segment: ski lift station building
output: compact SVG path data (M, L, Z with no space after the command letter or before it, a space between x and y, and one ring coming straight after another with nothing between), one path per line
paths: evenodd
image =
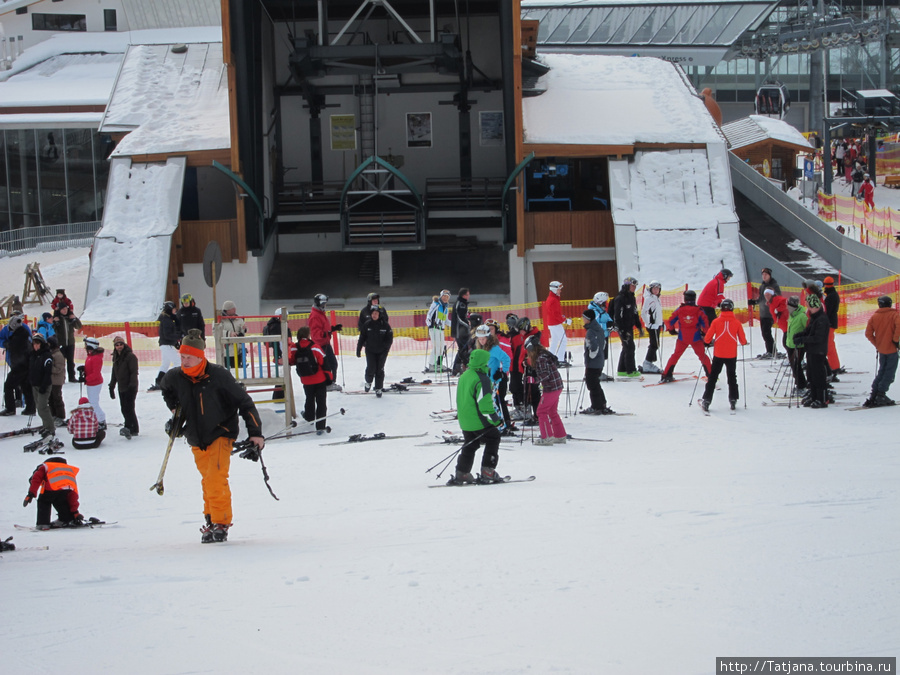
M161 302L188 288L202 305L213 299L203 281L202 258L209 241L219 243L225 264L218 292L247 314L258 313L264 299L304 299L323 291L352 303L379 285L387 295L427 299L442 287L470 286L520 304L544 297L549 279L564 279L570 299L617 290L623 275L657 279L667 287L702 284L724 265L744 278L725 139L691 81L686 63L719 60L738 38L772 12L778 2L581 3L592 10L559 46L550 39L561 30L552 0L303 1L140 0L10 0L0 5L3 30L0 79L0 227L11 229L79 220L103 220L94 249L86 312L92 320L153 319ZM52 131L61 161L51 163L43 153ZM554 23L554 33L538 40L544 21ZM685 278L684 269L702 269L702 278ZM375 277L355 279L370 264ZM642 48L621 52L640 38Z

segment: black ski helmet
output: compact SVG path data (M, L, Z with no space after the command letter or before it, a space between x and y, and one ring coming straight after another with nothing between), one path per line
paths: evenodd
M372 292L367 295L367 301L370 305L373 299L379 299L380 301L380 296L377 292Z
M325 304L328 302L328 296L322 294L318 294L314 296L314 306L320 309L324 309Z
M171 313L175 308L175 303L171 301L166 301L163 306L163 310L167 313Z
M721 310L726 311L734 311L734 302L730 299L723 299L720 305Z
M517 326L519 331L525 331L526 333L530 332L531 328L531 323L529 317L522 317L518 322Z
M892 300L890 296L885 295L879 297L877 301L879 308L890 308L892 305Z
M477 313L473 313L469 315L469 320L470 328L473 330L479 326L483 323L483 316Z
M507 327L510 332L516 331L519 319L517 315L513 313L506 314L506 321Z
M696 302L697 296L696 292L693 290L686 290L683 295L684 301L685 302L690 304L694 304Z
M722 270L723 277L726 279L729 279L733 277L733 274L730 269L724 268Z

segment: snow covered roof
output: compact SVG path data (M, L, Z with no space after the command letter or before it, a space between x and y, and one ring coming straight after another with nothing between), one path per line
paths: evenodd
M744 147L765 141L773 140L790 145L802 150L809 150L813 149L806 139L797 129L786 122L765 116L751 115L752 116L723 125L722 130L728 140L732 150Z
M174 54L169 45L135 45L128 49L101 127L103 132L131 131L117 146L113 156L167 153L229 148L230 144L230 130L226 71L220 42L190 44L186 53Z
M543 95L523 99L524 142L533 144L542 143L589 145L630 145L636 143L714 143L723 141L718 128L699 97L676 66L657 58L599 55L544 54L540 60L552 69L539 82L548 89Z
M122 58L121 54L94 53L90 54L61 54L42 61L0 84L0 109L27 107L54 107L84 105L106 106Z

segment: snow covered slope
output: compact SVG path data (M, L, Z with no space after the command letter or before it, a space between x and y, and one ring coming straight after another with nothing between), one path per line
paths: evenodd
M632 158L610 161L610 186L616 235L617 260L621 275L632 274L643 284L653 279L660 281L665 289L685 283L699 291L721 268L726 267L734 273L732 285L746 281L743 257L738 234L739 224L734 210L729 167L724 143L708 144L707 149L638 151Z
M186 158L170 158L166 163L132 164L130 158L118 158L112 160L103 224L95 239L82 320L95 322L112 321L153 321L157 316L164 300L172 234L178 226Z

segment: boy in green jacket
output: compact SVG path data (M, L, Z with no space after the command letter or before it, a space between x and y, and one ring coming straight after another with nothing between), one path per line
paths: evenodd
M498 462L498 453L501 437L498 427L502 421L495 408L493 398L493 384L488 373L489 351L479 349L472 352L467 369L459 378L457 389L458 420L464 437L464 444L460 451L457 463L455 476L450 480L450 484L458 484L478 482L486 483L503 482L495 470ZM471 473L475 454L482 443L484 444L481 472L476 480Z
M785 344L798 393L802 395L806 393L807 383L802 364L805 348L794 343L794 336L806 328L808 320L805 308L800 305L798 296L791 296L787 303L790 312L789 316L787 333L785 337Z

